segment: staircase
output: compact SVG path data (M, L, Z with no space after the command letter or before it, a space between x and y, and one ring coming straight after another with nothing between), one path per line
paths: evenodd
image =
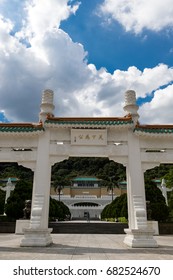
M49 223L49 227L54 229L53 230L52 233L61 233L66 234L64 233L73 234L124 234L124 228L128 228L128 225L125 223L117 223L103 222L93 221L89 222L85 221L71 221L69 222L53 222Z

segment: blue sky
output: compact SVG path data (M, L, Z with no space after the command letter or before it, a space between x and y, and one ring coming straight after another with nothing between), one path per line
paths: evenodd
M138 69L142 70L146 67L154 67L160 63L164 63L170 66L173 65L173 33L170 29L167 35L164 30L160 32L154 32L149 30L145 30L139 34L135 34L132 32L126 32L121 24L115 21L114 21L106 25L96 13L100 3L105 1L97 0L88 1L84 0L81 3L80 9L76 13L76 15L71 16L68 20L62 21L60 27L69 34L73 41L82 43L88 52L88 62L95 64L98 68L105 67L111 74L116 69L126 70L129 66L135 65Z
M128 0L48 0L0 0L0 122L37 122L42 91L47 88L54 90L55 116L122 116L126 113L123 111L124 93L128 88L136 91L141 123L173 123L172 111L173 105L173 11L172 0L136 0L132 1Z

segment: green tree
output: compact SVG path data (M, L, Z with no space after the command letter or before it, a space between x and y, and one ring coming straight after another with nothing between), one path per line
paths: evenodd
M125 217L126 219L128 218L127 203L127 194L124 194L120 196L115 198L111 203L104 208L101 214L101 218L103 219L108 218L115 218L113 219L120 217Z
M5 197L5 191L1 190L0 191L0 214L3 214L4 212Z
M169 188L173 187L173 168L172 165L168 172L164 177L164 178L166 181L166 185L168 188L171 187Z
M108 181L109 181L109 177L115 176L116 178L115 180L116 182L124 180L126 177L126 172L125 167L120 164L113 161L111 161L107 158L99 158L95 157L91 158L83 157L78 158L70 157L69 159L55 164L52 168L52 181L56 180L57 179L55 178L60 176L67 179L71 179L78 176L95 176L103 180Z
M163 196L162 193L152 181L148 179L146 179L145 184L146 200L151 203L149 203L151 211L151 218L152 220L156 220L160 222L165 221L168 219L169 213L169 209L166 204ZM113 218L124 217L128 218L127 203L127 196L128 195L124 194L114 199L112 203L106 206L103 210L101 214L102 219L109 218Z
M55 180L53 181L53 185L54 189L56 192L57 194L58 192L59 200L60 202L60 198L61 192L64 187L69 185L70 183L68 179L67 181L67 179L63 177L57 176Z
M57 219L61 221L66 219L68 215L70 217L71 215L69 209L63 202L55 200L50 197L50 203L49 212L49 216L50 220L55 219Z
M110 177L109 176L109 181L106 181L107 187L107 191L111 191L112 200L113 202L113 193L114 189L118 187L118 184L114 182L113 183L113 179L116 177L114 176Z
M146 201L148 201L150 202L151 218L151 219L159 221L164 221L168 218L169 214L169 209L167 205L166 204L165 199L162 194L161 190L158 188L154 182L148 179L145 180L145 185Z
M0 177L3 178L16 177L20 179L21 180L32 181L33 179L33 171L29 169L17 164L18 163L0 163Z
M5 206L5 212L7 216L7 217L11 218L18 219L23 217L23 210L25 206L25 200L30 200L32 197L32 183L24 180L21 180L17 182L14 190L9 197Z

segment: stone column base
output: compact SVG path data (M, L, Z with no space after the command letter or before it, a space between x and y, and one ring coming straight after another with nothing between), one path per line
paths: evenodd
M155 239L153 238L154 230L152 230L147 228L145 229L126 229L124 230L127 235L126 236L124 240L124 243L129 246L133 248L149 248L158 247L158 245Z
M154 235L159 235L159 232L158 221L156 221L148 220L147 223L148 229L150 229L154 230Z
M22 220L16 220L15 234L24 234L23 229L25 228L29 228L30 224L30 220L22 219L24 220L20 219Z
M29 228L29 229L26 228L22 231L24 231L24 237L21 241L20 246L23 247L45 247L51 244L52 243L52 239L50 234L52 231L52 229L51 228L45 229L33 229Z

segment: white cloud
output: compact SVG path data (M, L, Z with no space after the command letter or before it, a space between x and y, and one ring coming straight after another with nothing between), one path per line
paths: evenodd
M173 98L173 85L170 85L164 89L157 90L154 94L154 97L150 103L145 103L140 109L140 113L142 122L145 123L152 123L161 124L159 123L166 124L172 124L172 118Z
M97 70L95 66L91 64L87 65L87 54L82 45L72 41L68 34L59 29L55 29L46 33L43 37L35 37L32 41L33 45L29 48L21 44L16 37L9 35L6 27L7 21L2 31L7 37L5 47L6 52L0 52L0 103L1 105L0 110L4 110L5 114L10 120L17 121L38 121L39 107L41 99L41 91L46 88L50 88L54 90L55 94L55 115L60 116L121 116L125 114L123 110L124 92L128 89L135 89L138 97L145 97L146 93L150 93L173 81L173 69L167 66L162 64L150 69L145 69L141 71L135 67L131 67L126 71L115 70L113 74L108 73L104 68ZM39 52L44 53L45 59L38 57ZM167 99L167 93L164 93L165 99ZM168 102L168 109L170 103Z
M79 6L79 2L73 5L68 5L69 1L67 0L48 0L50 1L44 0L27 0L25 8L27 12L27 16L25 22L23 30L18 34L20 35L29 37L29 39L36 36L43 36L46 32L51 30L54 28L59 28L60 22L63 20L67 19L71 14L75 14Z
M127 71L124 71L116 70L113 75L114 78L119 86L124 83L125 80L126 82L126 87L131 88L132 88L136 91L137 95L137 97L144 97L147 95L145 94L150 94L151 92L156 90L160 87L168 84L173 81L173 68L169 68L167 65L161 64L153 68L144 68L143 72L136 68L135 66L129 67Z
M125 114L123 110L124 92L129 89L135 89L138 97L144 97L154 91L156 92L151 104L143 105L140 111L141 115L141 121L149 120L147 109L154 123L154 116L152 112L158 112L162 105L157 101L159 95L163 94L165 102L165 109L167 105L167 112L171 112L172 108L171 92L169 84L173 81L173 69L165 65L161 64L153 68L147 68L141 71L134 66L130 67L126 71L116 70L113 74L109 73L103 68L97 70L94 64L87 64L87 54L82 45L78 43L74 43L68 35L60 29L54 28L54 24L59 17L59 23L66 16L70 16L69 8L65 0L67 14L63 12L58 15L54 15L54 20L49 24L47 29L43 30L42 35L39 34L39 25L38 21L32 28L31 22L31 18L36 16L34 8L30 6L30 17L28 13L26 20L25 29L34 31L34 36L30 38L31 45L28 49L26 45L22 44L19 37L10 35L14 25L12 21L8 20L3 17L0 18L0 37L3 42L0 46L0 109L7 118L13 121L38 121L38 117L41 98L41 92L46 88L51 88L55 93L55 115L60 116L121 116ZM43 9L42 18L44 27L47 20L44 6ZM55 1L52 0L52 9L57 7ZM160 121L165 120L160 113L159 117ZM38 6L40 15L42 10L42 6ZM164 91L158 88L165 86Z
M15 38L9 35L13 28L13 24L9 19L5 19L4 17L0 15L0 34L1 42L4 42L0 44L0 55L2 55L2 53L6 56L10 55L9 54L9 53L18 51L19 45L20 45L19 41Z
M172 0L133 0L105 0L100 7L101 12L110 20L110 18L117 21L124 27L126 31L132 31L136 33L140 33L144 28L155 31L159 31L166 27L173 27L173 9Z

